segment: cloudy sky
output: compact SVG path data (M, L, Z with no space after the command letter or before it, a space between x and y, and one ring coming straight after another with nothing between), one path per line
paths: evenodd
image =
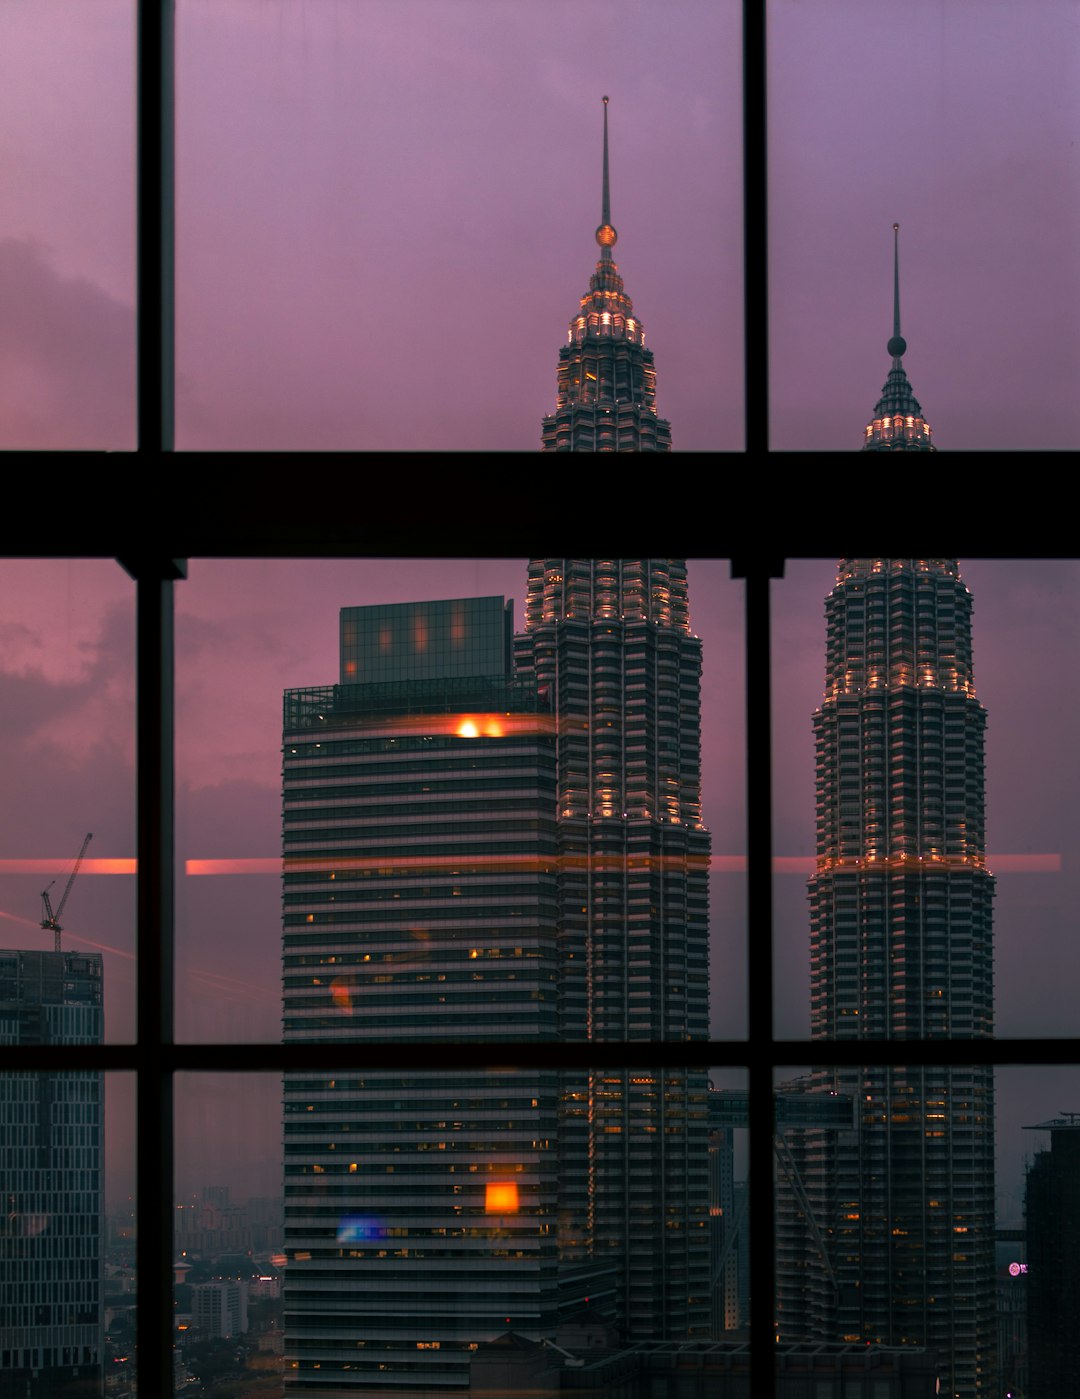
M188 581L178 585L178 1030L182 1037L208 1041L277 1038L280 1032L280 750L282 689L336 680L338 607L439 596L502 594L515 599L521 623L525 560L243 562L193 560ZM43 947L38 897L49 877L63 881L87 829L94 837L65 918L65 945L104 950L108 1038L130 1039L134 1021L134 927L133 832L133 594L127 575L107 561L0 563L0 701L9 745L0 815L0 925L5 946ZM975 597L975 678L989 717L987 768L991 866L998 875L995 924L998 1033L1004 1036L1075 1034L1075 910L1080 905L1079 812L1074 697L1080 689L1080 564L962 560L962 572ZM804 867L814 848L811 713L820 700L824 665L823 599L836 572L829 561L789 562L786 579L774 585L776 810L777 1016L781 1035L808 1034L808 928ZM714 1036L733 1039L745 1031L744 885L731 857L744 854L742 591L722 561L691 561L691 622L704 644L704 800L716 857L712 893L712 1003ZM179 1185L189 1190L211 1179L232 1180L240 1193L277 1190L278 1087L273 1082L207 1076L180 1080ZM999 1139L1001 1212L1016 1219L1022 1158L1033 1142L1019 1127L1080 1106L1080 1070L1008 1070L1000 1076ZM110 1194L123 1190L131 1172L125 1092L112 1086ZM1035 855L1060 857L1058 869L1024 869Z
M611 95L612 207L620 269L656 354L660 411L671 420L677 451L742 447L741 71L739 5L729 0L289 0L177 0L177 433L182 448L536 450L541 415L553 407L556 357L596 259L602 93ZM773 445L780 448L855 449L890 366L892 222L900 221L906 367L941 448L1066 448L1080 444L1080 274L1077 269L1080 12L1071 0L878 0L770 0L770 231ZM0 31L0 446L132 446L133 437L133 0L4 0Z

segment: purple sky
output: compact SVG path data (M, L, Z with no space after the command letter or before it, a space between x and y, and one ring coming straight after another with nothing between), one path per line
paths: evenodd
M129 1039L134 1022L134 879L96 873L94 862L133 855L133 596L127 575L107 561L0 563L0 701L9 745L0 815L0 860L54 860L53 874L0 872L0 946L43 947L48 939L38 928L39 892L52 875L63 881L87 829L95 834L65 919L65 945L105 948L108 1037ZM337 677L337 611L341 605L498 593L513 597L521 625L524 560L244 562L194 560L188 581L178 586L178 859L274 861L280 849L281 692L284 687L330 683ZM999 872L995 919L998 1029L1002 1035L1075 1034L1075 910L1080 904L1075 696L1080 689L1080 564L961 561L975 600L975 664L978 689L989 715L987 766L990 856L1061 854L1059 873ZM276 1039L279 1033L280 884L276 873L236 873L178 879L178 1033L199 1040ZM810 715L820 699L824 664L823 600L836 571L832 562L789 563L786 579L774 585L776 850L783 857L813 854L813 765ZM723 562L690 562L691 624L704 643L705 808L717 857L744 853L742 591ZM179 1182L186 1190L217 1177L264 1194L276 1190L278 1088L270 1080L181 1079ZM1003 1074L999 1116L1002 1212L1017 1217L1020 1162L1033 1141L1018 1126L1080 1107L1080 1071L1011 1070ZM716 1038L738 1037L746 1027L743 875L719 871L712 893L713 1023ZM777 874L777 1013L781 1034L807 1034L808 926L804 876ZM126 1099L111 1086L111 1196L126 1185L130 1166Z
M554 406L556 354L596 260L602 93L611 94L612 206L619 266L657 357L659 410L672 421L675 450L740 449L742 442L741 70L739 9L729 0L224 0L177 0L177 443L184 448L536 450L542 414ZM1080 15L1072 0L970 4L952 0L771 0L770 12L772 442L776 448L855 449L885 379L891 319L891 222L900 221L907 372L942 448L1076 447L1080 443L1079 184L1076 173ZM0 25L0 446L129 446L133 443L133 0L6 0Z

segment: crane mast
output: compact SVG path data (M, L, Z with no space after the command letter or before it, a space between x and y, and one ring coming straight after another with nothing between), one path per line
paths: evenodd
M68 899L77 874L92 836L92 832L87 832L77 857L59 903L54 912L48 892L56 882L52 881L41 894L42 904L41 928L54 932L54 952L60 952L60 935L62 930L59 920Z

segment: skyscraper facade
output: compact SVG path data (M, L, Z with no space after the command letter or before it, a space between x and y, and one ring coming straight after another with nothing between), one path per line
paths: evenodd
M576 1041L705 1039L708 1033L708 834L701 819L700 644L690 630L686 561L671 559L535 559L529 562L524 634L515 638L516 672L552 698L557 734L559 1025L561 1037ZM620 1274L619 1318L636 1340L710 1334L707 1077L704 1071L636 1068L570 1073L564 1079L560 1139L560 1250L564 1258L613 1259Z
M887 345L887 353L892 357L892 364L880 398L875 406L872 421L865 427L863 450L881 450L934 451L931 429L913 392L902 363L907 346L900 329L898 237L899 225L894 223L894 303L893 334Z
M371 1044L372 1065L360 1073L288 1073L284 1090L286 1391L300 1399L344 1391L374 1396L461 1389L476 1346L506 1331L547 1339L585 1301L634 1340L710 1335L707 1076L700 1069L589 1068L588 1042L706 1039L708 835L700 817L700 642L691 635L683 560L530 560L525 632L514 639L502 598L342 609L340 682L284 695L284 1038ZM441 1042L580 1041L583 1067L443 1072L436 1063ZM431 1045L431 1069L381 1068L379 1048L406 1039Z
M557 1084L555 1070L446 1071L439 1068L439 1045L448 1041L552 1040L557 1035L556 725L532 678L511 678L511 611L500 597L342 610L340 684L286 692L284 727L284 1034L287 1041L353 1041L371 1045L371 1067L361 1072L286 1074L284 1095L286 1392L291 1396L425 1394L463 1389L475 1346L511 1328L534 1338L553 1334L557 1309ZM386 1046L404 1040L430 1046L430 1069L379 1068Z
M594 233L601 254L578 312L570 322L567 344L559 350L556 411L542 419L542 451L671 451L671 423L657 416L655 370L652 351L645 348L644 328L633 307L611 252L619 236L611 222L607 112L609 98L604 96L603 163L601 222Z
M814 718L817 782L817 869L810 881L812 1035L857 1040L989 1037L993 1031L992 914L993 879L985 864L984 711L976 696L972 668L971 599L954 559L843 559L826 605L827 657L824 699ZM995 1393L993 1072L989 1067L818 1069L818 1089L852 1094L859 1110L854 1133L797 1133L793 1155L806 1195L780 1189L778 1233L778 1313L781 1338L931 1346L938 1352L943 1392L969 1399Z
M102 1233L103 1078L100 1073L0 1074L0 1198L4 1202L0 1229L0 1396L4 1399L89 1399L103 1392ZM10 1045L100 1044L103 1038L102 959L95 953L0 950L0 1042Z
M1080 1394L1080 1158L1080 1114L1070 1113L1028 1129L1050 1132L1050 1148L1036 1153L1027 1174L1025 1196L1028 1274L1020 1279L1027 1287L1029 1399L1077 1399Z

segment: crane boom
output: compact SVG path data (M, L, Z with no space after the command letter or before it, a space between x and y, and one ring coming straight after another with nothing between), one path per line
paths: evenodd
M42 891L43 916L41 922L41 928L54 932L54 951L59 952L61 927L59 919L68 900L74 882L92 836L92 832L88 832L77 857L59 903L54 912L49 895L53 882Z

